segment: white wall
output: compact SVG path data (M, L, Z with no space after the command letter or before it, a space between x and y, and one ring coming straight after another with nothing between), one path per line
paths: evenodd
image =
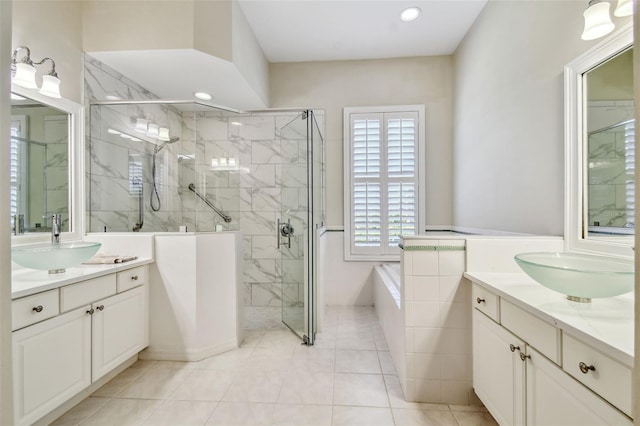
M46 57L50 57L56 62L56 70L61 81L61 91L62 97L82 104L83 82L82 29L82 2L78 1L15 0L13 4L12 41L11 48L14 49L19 46L24 45L31 49L31 56L34 61L38 61ZM38 66L37 81L41 85L41 75L50 71L50 62Z
M326 118L325 140L326 144L326 189L327 207L326 224L332 226L343 225L343 108L350 106L368 106L426 104L426 162L427 166L426 187L426 225L450 224L452 220L451 208L452 204L452 58L447 56L377 60L289 63L270 64L270 108L295 107L308 107L325 110Z
M6 425L13 424L13 418L11 337L11 286L6 284L11 282L11 269L10 234L8 226L0 226L0 284L0 337L0 424ZM0 99L4 100L0 104L0 145L6 148L9 144L10 115L11 105L6 101L10 96L10 72L12 5L11 1L0 1ZM0 154L0 182L9 182L9 149L1 149ZM9 185L0 185L0 205L9 206ZM0 211L0 223L5 224L9 223L9 209L3 208Z
M583 27L583 14L587 1L501 1L491 0L486 6L454 55L455 86L454 141L454 225L549 235L562 235L564 178L563 165L563 66L595 44L580 39ZM618 27L628 22L629 18L615 20Z

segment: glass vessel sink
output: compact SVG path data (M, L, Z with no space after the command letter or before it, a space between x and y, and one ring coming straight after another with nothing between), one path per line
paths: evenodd
M515 260L525 273L543 286L566 295L569 300L589 303L591 298L603 298L616 296L632 291L634 287L634 262L630 260L574 253L562 253L540 252L538 253L523 253L515 256Z
M44 243L28 245L12 248L12 260L19 265L28 268L40 270L47 270L51 273L61 273L65 271L65 268L77 266L86 261L95 255L101 246L101 243L89 242L67 242L58 244Z

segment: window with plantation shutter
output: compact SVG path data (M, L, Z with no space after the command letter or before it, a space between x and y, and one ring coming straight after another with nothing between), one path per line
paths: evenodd
M27 137L26 132L26 116L12 116L10 130L11 130L10 149L10 214L12 218L17 214L25 213L25 198L21 196L21 189L27 188L27 177L24 171L26 168L26 156L25 143L22 141Z
M345 108L344 114L345 140L345 259L350 260L393 260L399 257L398 244L402 235L416 235L420 228L420 179L424 162L420 154L424 143L423 133L424 106L408 106L407 107Z

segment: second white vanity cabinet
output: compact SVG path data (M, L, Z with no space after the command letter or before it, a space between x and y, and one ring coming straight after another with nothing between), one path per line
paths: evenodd
M147 265L67 285L14 300L13 305L19 309L18 316L14 316L13 349L14 394L15 422L18 426L34 423L148 346L148 304ZM116 282L127 283L119 293ZM57 314L48 319L52 311Z
M597 386L587 387L569 375L575 359L563 366L563 359L567 362L572 353L566 349L568 345L579 345L584 353L595 354L596 350L563 334L560 329L505 300L474 282L474 306L472 318L473 336L473 388L490 412L501 425L631 425L630 419L610 404L616 405L621 409L620 401L601 391ZM618 394L630 394L630 387L625 391L626 380L630 380L630 370L626 377L624 372L609 378L617 381L624 389L618 389ZM609 382L604 378L611 369L603 366L600 381ZM486 301L490 301L488 310Z
M91 384L91 316L87 313L89 305L21 329L13 333L13 377L15 425L31 424L39 419L78 393Z

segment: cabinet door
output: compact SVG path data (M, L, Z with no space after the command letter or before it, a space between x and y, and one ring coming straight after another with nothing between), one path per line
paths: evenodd
M91 384L91 317L86 306L14 332L12 336L13 344L14 402L16 425L31 424Z
M574 425L578 426L599 425L631 425L631 420L614 408L594 393L564 372L557 366L533 349L529 347L528 352L530 357L526 362L527 398L527 425Z
M93 357L92 380L95 381L144 348L148 345L147 286L141 286L108 298L94 304L92 345Z
M496 420L503 425L519 425L524 424L524 363L520 358L520 352L518 348L525 350L525 344L505 329L474 308L473 313L473 386L476 393Z

